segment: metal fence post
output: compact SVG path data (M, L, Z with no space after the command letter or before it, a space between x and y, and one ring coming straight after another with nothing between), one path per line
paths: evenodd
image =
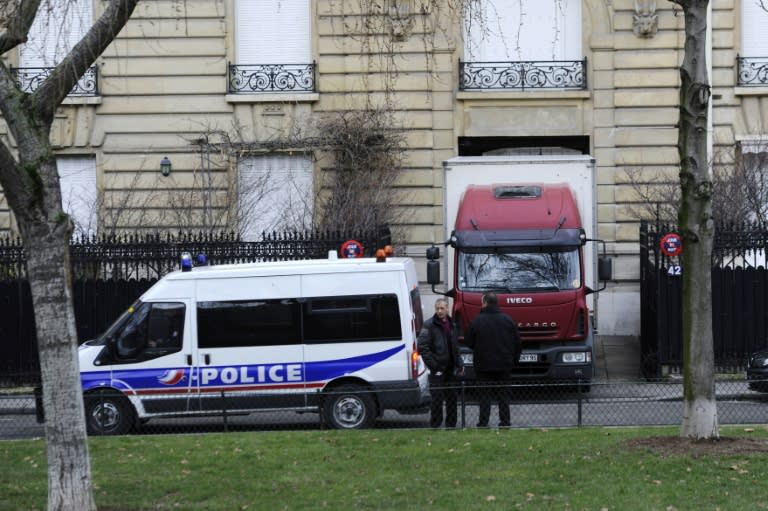
M580 386L577 386L577 411L578 409L577 416L577 427L582 427L583 402L582 397L582 392Z
M228 417L225 391L223 389L221 392L221 396L223 412L223 420L224 432L228 432Z
M36 416L36 421L41 424L45 422L44 409L43 404L42 387L37 385L34 389L34 396Z

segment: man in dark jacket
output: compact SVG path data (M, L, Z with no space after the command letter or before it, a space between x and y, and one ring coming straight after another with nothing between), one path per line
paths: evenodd
M483 295L481 313L470 323L464 343L473 349L474 366L477 380L491 385L481 391L479 407L479 428L488 426L492 394L498 398L499 427L506 427L510 426L509 392L504 386L519 357L521 346L520 336L516 323L508 316L500 311L496 294L488 292Z
M425 321L422 329L418 337L418 348L422 358L430 371L429 381L432 398L430 412L430 426L439 427L443 421L443 403L445 403L445 419L446 427L455 427L457 422L457 399L456 378L463 370L463 366L459 351L454 323L448 314L448 301L441 298L436 301L434 316Z

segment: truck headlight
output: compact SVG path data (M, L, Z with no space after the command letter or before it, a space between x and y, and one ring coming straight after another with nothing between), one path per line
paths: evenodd
M591 362L591 353L587 352L566 352L562 354L562 359L564 363L577 363L582 364L586 363Z

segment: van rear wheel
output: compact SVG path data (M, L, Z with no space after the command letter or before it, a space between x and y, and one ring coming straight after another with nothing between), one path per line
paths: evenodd
M131 405L122 394L114 390L110 391L105 390L86 395L84 400L85 406L87 432L92 435L120 435L128 433L131 429L135 422L135 414Z
M367 389L352 385L344 385L339 387L329 390L324 399L322 411L324 422L334 429L363 429L373 426L376 416L376 405L371 393Z

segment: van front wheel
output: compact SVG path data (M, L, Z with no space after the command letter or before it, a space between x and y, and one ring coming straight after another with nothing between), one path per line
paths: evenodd
M326 424L335 429L362 429L371 427L374 423L376 416L376 408L374 400L370 392L360 387L351 385L344 385L328 391L323 403L323 417Z
M116 391L101 391L96 393L85 395L85 408L87 432L92 435L121 435L129 432L135 421L135 415L131 405L122 394Z

